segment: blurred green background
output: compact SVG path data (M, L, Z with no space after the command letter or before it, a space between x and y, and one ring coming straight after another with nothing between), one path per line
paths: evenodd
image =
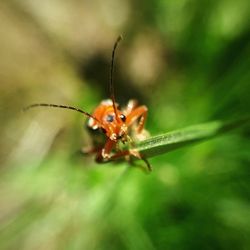
M120 33L125 37L118 49L115 72L115 86L117 99L123 106L131 98L135 98L150 108L146 128L154 135L202 122L219 119L231 119L249 114L250 102L250 27L249 23L250 9L248 0L203 0L148 0L144 1L112 0L70 0L1 0L0 5L0 76L1 114L0 160L1 164L0 183L0 249L165 249L250 249L250 180L249 176L250 154L250 129L246 127L210 141L150 159L154 171L148 175L139 169L131 167L125 162L100 165L95 163L92 156L84 157L75 154L81 147L90 145L91 139L84 127L86 119L79 114L68 111L48 109L36 109L24 114L20 110L28 104L43 102L74 105L91 112L101 100L109 97L108 89L110 58L114 41Z

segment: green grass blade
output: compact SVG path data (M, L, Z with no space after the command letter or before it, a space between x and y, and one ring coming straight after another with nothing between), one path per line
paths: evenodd
M192 126L182 129L155 136L147 139L136 144L134 148L139 152L145 157L147 158L166 153L173 150L178 149L191 144L209 139L231 130L239 127L247 123L250 119L249 117L229 122L216 121L197 125Z

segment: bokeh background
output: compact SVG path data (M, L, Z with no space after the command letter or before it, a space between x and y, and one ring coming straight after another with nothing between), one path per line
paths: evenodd
M111 49L116 38L120 33L125 37L118 49L115 70L115 85L117 101L123 106L131 98L135 98L150 108L146 126L149 132L154 135L202 122L232 119L249 114L250 102L250 33L249 24L250 8L248 0L176 0L148 0L144 1L114 0L42 0L0 0L0 94L1 98L0 177L0 249L7 249L153 249L250 249L250 180L249 176L250 158L250 131L248 126L216 139L150 159L154 171L148 174L123 162L99 165L94 162L93 156L83 157L76 153L80 148L91 144L91 138L84 127L87 120L81 115L70 111L47 109L35 109L25 113L20 110L28 104L43 102L73 105L91 112L101 100L109 97L108 89Z

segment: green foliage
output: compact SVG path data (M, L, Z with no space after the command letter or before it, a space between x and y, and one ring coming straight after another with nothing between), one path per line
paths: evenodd
M140 142L135 146L135 150L136 150L146 157L146 158L155 156L161 154L166 153L173 150L178 149L193 143L210 139L219 135L223 133L227 132L244 125L250 120L246 118L244 119L240 119L236 121L228 122L224 122L218 121L202 124L196 125L175 131L160 135L152 137L146 140Z
M250 160L250 135L248 118L239 121L238 117L249 117L250 97L250 63L249 0L204 0L107 1L25 1L9 0L0 2L0 77L1 113L0 160L1 164L0 175L0 249L49 249L77 249L180 250L207 250L250 249L250 184L249 172ZM124 161L114 161L103 165L95 163L93 157L79 157L74 154L80 147L91 145L91 138L81 124L85 121L80 114L58 110L34 110L24 115L19 112L21 108L31 103L44 102L78 106L89 113L100 101L108 97L108 80L111 49L118 34L123 34L124 39L117 52L114 79L117 102L123 106L131 97L150 108L145 128L154 136L136 145L137 150L149 157L154 170L148 175ZM189 127L204 121L217 121L209 123Z

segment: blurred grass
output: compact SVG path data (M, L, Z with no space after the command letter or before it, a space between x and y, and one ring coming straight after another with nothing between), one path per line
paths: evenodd
M230 132L234 129L238 128L245 125L248 125L250 119L248 117L228 122L216 121L195 125L178 130L155 136L139 142L134 146L136 150L142 154L146 158L155 156L166 153L173 150L179 149L188 145L199 142L205 141L218 136L226 132Z
M74 105L91 112L100 100L108 97L109 62L113 43L118 34L124 34L124 40L118 52L115 73L117 99L123 106L129 98L136 98L149 107L149 114L146 128L154 135L211 120L230 120L249 115L250 99L250 83L249 4L247 0L200 1L196 0L131 2L123 0L95 1L33 1L5 0L0 2L0 86L1 118L0 157L1 166L0 189L0 249L206 249L250 249L250 206L249 167L250 159L249 126L211 141L152 158L153 173L148 175L123 163L95 164L92 157L78 158L73 154L83 146L89 145L91 139L83 128L84 120L79 115L68 112L41 110L25 115L19 112L26 105L35 102L50 102Z

